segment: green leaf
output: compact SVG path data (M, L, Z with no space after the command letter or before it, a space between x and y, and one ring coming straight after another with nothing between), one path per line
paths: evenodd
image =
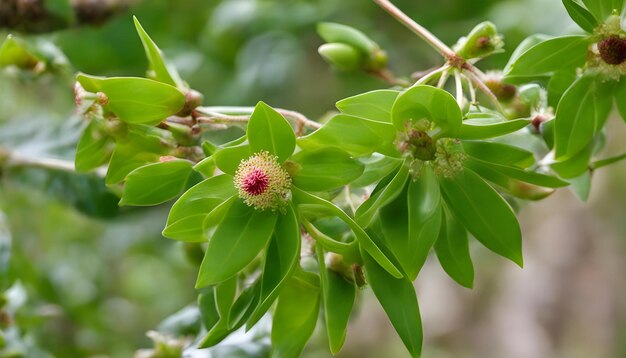
M309 191L327 191L336 189L348 184L363 174L364 166L360 162L351 158L349 154L341 150L334 148L326 148L313 151L302 151L293 156L290 160L297 168L292 175L293 183L301 189Z
M523 168L527 168L535 163L535 159L533 153L515 146L494 142L463 141L462 145L465 152L470 156L486 162Z
M348 322L356 299L357 288L354 282L350 282L345 279L339 274L327 268L325 264L324 252L320 245L316 245L316 250L318 261L320 268L320 274L324 312L326 327L331 353L334 355L340 351L345 341Z
M245 288L237 298L234 303L228 315L228 327L231 331L237 329L245 323L259 303L261 282L258 278L253 284Z
M610 84L604 83L597 77L584 76L580 78L566 91L557 108L554 127L555 139L555 156L558 161L569 158L582 150L602 128L608 117L611 110L613 101Z
M573 192L578 196L581 201L586 202L588 200L591 188L591 175L589 171L584 172L584 173L577 177L570 179L571 187Z
M436 125L441 130L436 135L440 137L454 137L460 129L462 121L462 112L453 96L446 91L435 87L423 85L419 85L410 88L399 95L392 109L392 121L395 127L398 131L402 131L406 130L405 121L410 121L415 122L424 119L428 120Z
M97 119L93 119L85 129L78 143L76 151L75 164L76 170L80 172L87 172L103 165L110 159L114 146L114 142L112 138L102 130L102 121Z
M216 164L219 169L225 173L232 175L236 175L235 174L241 162L242 161L248 159L252 154L250 147L247 143L235 146L222 148L216 152L213 156Z
M177 240L191 242L197 242L206 241L203 226L204 221L213 209L230 197L237 193L233 185L233 178L229 175L220 175L205 180L199 183L188 190L175 202L170 211L165 229L163 231L163 236Z
M402 191L409 177L409 170L408 165L402 165L399 170L390 182L385 185L382 183L378 185L382 188L376 191L356 210L355 217L356 222L362 227L367 228L375 217L379 210L381 208L395 199Z
M404 261L408 263L405 267L410 279L414 280L424 264L430 250L434 244L439 233L441 222L441 194L437 179L433 171L430 166L425 165L420 169L419 176L416 180L410 180L408 185L407 202L408 206L409 228L408 245L400 257L405 257Z
M237 277L231 277L231 278L213 287L215 303L215 309L219 317L218 321L215 323L203 339L199 343L199 348L207 348L217 344L232 332L232 329L229 329L228 324L228 318L236 296L237 290Z
M550 39L537 44L531 47L520 55L518 59L506 67L504 74L506 80L512 77L534 77L549 74L561 70L568 69L572 69L583 66L587 58L588 50L588 46L590 41L587 36L565 36Z
M365 267L365 275L375 295L385 311L395 329L413 358L420 356L423 337L420 312L415 290L411 281L407 277L395 278L391 276L376 263L367 253L363 252L363 256Z
M361 247L367 251L382 267L395 277L402 277L401 273L385 255L376 244L359 225L342 210L330 202L305 192L294 186L292 189L293 200L298 204L298 208L301 215L305 215L309 211L313 211L317 215L325 213L336 217L348 225L353 232Z
M34 70L39 63L43 62L43 58L33 53L33 52L25 42L9 34L0 47L0 68L11 66L15 66L21 69Z
M261 278L262 282L260 293L260 300L258 305L250 317L246 327L249 329L264 315L278 296L282 288L291 276L295 268L299 262L301 242L300 229L294 208L290 205L287 210L286 214L279 216L276 225L275 232L270 242L265 259L263 271Z
M169 161L150 164L138 168L129 173L126 180L120 202L120 206L130 205L137 206L149 206L161 204L174 198L182 193L192 172L192 163L186 160L173 160Z
M594 142L589 142L587 146L570 158L568 159L551 164L550 167L561 177L565 179L571 179L579 176L589 170L589 165L595 144Z
M143 45L145 53L149 63L148 77L157 81L168 84L175 87L180 87L176 80L181 81L177 73L173 76L165 63L162 52L150 37L145 31L137 18L133 16L135 27Z
M575 70L569 69L571 70L557 71L551 76L547 86L548 94L548 103L555 109L563 95L567 90L574 82L578 78Z
M595 29L598 25L597 19L586 9L573 0L562 0L563 4L571 18L584 30L589 33L593 33Z
M278 214L270 211L259 211L244 204L242 200L236 200L230 207L210 239L200 270L196 284L196 288L201 288L219 283L235 275L251 262L266 246L272 235Z
M511 260L521 266L523 264L521 244L521 232L519 224L513 211L507 202L490 186L471 170L466 168L463 172L457 173L455 177L441 179L440 182L446 203L458 219L477 240L494 252Z
M620 81L620 82L617 86L615 93L614 93L616 105L619 113L625 123L626 123L626 81Z
M468 165L475 166L485 166L490 168L509 177L528 183L549 188L559 188L568 186L568 183L553 176L543 174L510 166L485 162L475 159L470 158L467 163Z
M359 161L364 164L364 172L359 178L350 183L350 186L354 188L364 187L376 183L399 167L403 162L401 159L393 158L374 153L371 157L359 158Z
M595 15L600 21L603 21L612 14L613 10L616 10L621 15L624 5L624 0L582 0L585 5L589 11Z
M336 106L342 113L375 121L391 123L391 110L396 99L400 92L393 90L376 90L350 97L342 100L336 103Z
M213 287L212 287L204 292L203 292L198 295L198 306L201 313L202 321L205 328L209 331L216 325L219 320L220 316L216 304L215 295L215 291Z
M385 123L373 121L353 116L340 114L330 119L326 124L316 131L304 137L299 138L297 142L302 149L309 150L321 149L327 147L332 147L341 149L356 157L369 155L375 152L397 156L397 150L394 148L393 143L396 137L396 131L392 125Z
M467 119L463 121L459 132L457 136L458 139L473 140L484 139L496 137L515 132L525 127L531 123L531 120L527 119L519 119L503 121L498 118L492 117L493 118Z
M317 321L319 309L320 292L319 283L313 284L308 280L304 280L296 275L287 281L280 294L273 317L271 337L272 347L272 352L271 357L276 358L285 358L298 357L314 331ZM317 278L315 275L308 273L299 273L308 275Z
M265 151L277 156L280 162L284 162L293 152L295 148L295 135L291 126L283 116L265 103L259 102L256 107L250 118L247 129L247 135L251 150L254 153Z
M93 93L102 92L107 96L108 102L104 107L115 113L122 121L133 124L142 124L155 125L169 116L177 113L185 103L185 95L175 87L164 83L144 78L128 77L114 77L108 78L91 76L79 73L77 80L87 91Z
M516 47L503 70L503 73L508 73L513 65L519 58L522 54L534 46L540 43L550 39L551 37L546 35L540 34L535 34L527 37ZM508 77L507 80L511 80Z
M118 183L124 180L128 173L139 167L149 163L158 162L161 156L169 154L173 148L171 144L171 133L161 129L143 125L128 125L128 131L124 138L118 140L110 160L106 177L106 184L109 185Z
M442 267L451 278L461 285L468 288L472 288L474 279L474 270L472 261L469 250L467 233L465 229L454 217L448 210L442 210L443 217L441 229L435 245L435 252Z

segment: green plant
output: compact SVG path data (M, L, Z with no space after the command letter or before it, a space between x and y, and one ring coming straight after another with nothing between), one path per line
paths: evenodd
M347 324L360 288L369 284L412 357L421 354L422 330L417 296L412 284L432 249L446 272L461 285L472 288L474 277L468 233L490 250L522 266L522 237L515 211L524 200L541 200L559 188L570 185L586 200L593 170L623 159L625 155L595 160L602 148L605 123L616 101L619 114L626 120L626 86L621 79L626 73L626 34L622 28L623 1L563 1L571 17L589 34L548 39L535 35L520 44L503 70L484 74L475 65L479 60L500 52L504 44L493 23L480 23L451 49L386 0L374 1L414 32L441 54L445 64L416 78L397 78L387 66L387 54L368 36L348 26L330 23L319 24L318 33L327 42L318 49L325 60L342 71L361 71L387 81L393 87L364 93L337 102L338 112L322 124L295 112L259 103L254 107L202 106L202 96L183 81L136 19L135 24L149 63L147 78L77 75L76 102L88 124L78 144L74 168L84 173L106 166L105 183L121 197L120 205L153 206L175 199L163 232L164 237L184 242L191 257L200 265L196 286L203 327L192 332L193 348L219 347L222 340L237 330L250 330L271 310L271 355L278 357L298 357L313 332L321 307L332 354L338 353L344 342ZM0 63L39 73L57 68L53 59L18 39L8 38L0 49ZM153 334L157 347L147 356L179 356L182 342ZM19 158L0 153L0 159L15 163Z

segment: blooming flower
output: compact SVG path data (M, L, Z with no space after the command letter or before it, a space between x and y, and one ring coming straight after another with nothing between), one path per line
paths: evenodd
M234 184L238 191L239 197L243 199L246 204L260 210L270 209L273 211L282 208L286 204L291 186L291 178L287 172L280 164L277 156L273 155L266 151L262 151L245 160L242 160L235 174L234 180Z

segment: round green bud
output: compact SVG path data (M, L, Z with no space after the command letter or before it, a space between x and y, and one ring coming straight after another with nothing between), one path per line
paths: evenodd
M457 54L464 59L469 59L482 58L502 50L503 46L502 38L498 33L496 27L493 23L487 21L479 24L465 37L461 38L455 47Z
M353 47L349 45L341 43L328 43L319 47L318 51L325 61L342 71L354 71L360 69L364 61L364 57L361 52L360 52Z

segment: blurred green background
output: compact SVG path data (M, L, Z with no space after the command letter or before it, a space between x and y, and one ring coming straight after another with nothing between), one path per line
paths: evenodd
M16 318L30 356L85 357L132 357L137 349L152 346L145 334L166 317L195 301L194 283L196 271L181 245L160 236L169 206L118 210L115 198L96 177L22 167L0 172L0 255L11 232L13 256L10 275L17 283L5 296L17 307ZM478 247L473 248L477 277L474 291L458 287L435 265L428 263L416 283L425 326L424 357L626 357L626 263L626 216L625 165L618 165L596 173L590 204L581 204L567 189L540 203L534 203L521 210L526 268L521 270ZM205 94L204 105L253 105L259 100L317 118L330 111L337 100L386 85L363 74L336 73L316 53L321 40L314 31L318 21L339 21L363 30L388 51L391 69L402 76L441 64L439 55L368 0L261 0L187 1L146 0L132 3L129 9L99 27L83 26L37 36L57 44L77 71L98 75L143 75L147 64L132 21L134 14L192 87ZM70 160L83 123L75 114L71 76L45 74L37 77L15 71L4 71L0 73L0 146L30 156L43 156ZM450 45L479 22L491 19L505 36L507 52L480 63L482 70L503 66L514 47L527 35L538 32L556 35L577 31L558 0L449 0L429 1L397 0L396 4ZM403 357L408 356L374 299L366 290L340 357ZM620 152L626 132L613 118L607 152ZM319 331L305 352L306 357L330 357L323 336ZM0 29L1 39L10 32Z

